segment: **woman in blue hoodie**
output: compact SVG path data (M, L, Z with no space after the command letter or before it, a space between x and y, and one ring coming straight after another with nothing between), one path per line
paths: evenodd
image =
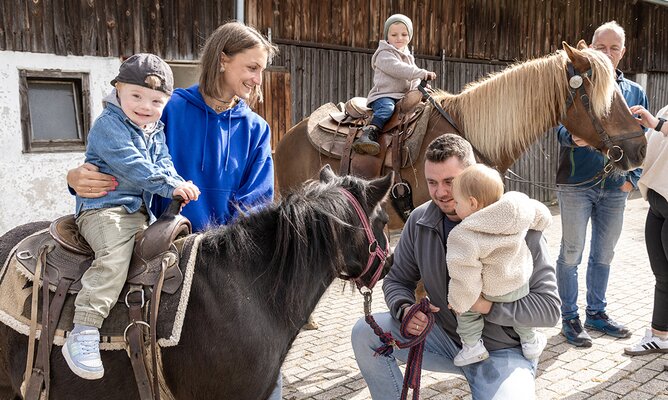
M203 51L199 83L187 89L176 89L163 112L162 120L165 124L166 141L175 169L184 180L193 182L201 191L198 202L192 202L181 212L190 220L195 231L200 231L211 225L227 224L240 212L261 206L273 200L274 174L270 143L270 128L266 121L250 109L249 105L261 99L262 73L279 49L254 29L239 22L229 22L217 28L206 41ZM98 198L115 189L117 183L114 177L97 172L97 168L91 164L85 164L67 172L68 185L81 197ZM154 199L152 211L159 216L169 203L170 199ZM282 381L280 373L276 386L268 400L280 400L282 396Z
M227 224L238 212L260 206L273 200L274 174L270 143L271 136L269 126L265 120L250 109L249 105L261 100L262 73L279 50L256 30L239 22L229 22L216 29L206 41L201 59L201 72L199 83L186 89L176 89L164 110L162 120L165 124L166 141L176 170L186 180L190 180L202 190L198 201L184 208L182 213L191 221L194 230L199 231L211 225ZM82 197L97 198L114 189L117 184L114 177L98 173L94 166L85 164L68 172L68 184ZM169 203L170 199L155 199L153 210L159 216Z

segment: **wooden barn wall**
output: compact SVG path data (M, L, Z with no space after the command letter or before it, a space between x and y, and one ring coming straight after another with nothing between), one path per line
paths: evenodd
M223 22L234 17L234 5L233 1L151 0L9 0L0 2L0 50L22 51L62 55L127 56L140 52L151 52L166 59L179 60L196 60L206 37Z
M619 67L625 71L643 72L648 68L668 72L668 7L632 0L349 0L322 0L318 1L302 0L279 1L271 0L248 0L247 21L266 32L269 27L273 39L335 45L353 48L375 49L383 31L384 20L393 13L404 13L414 21L414 37L412 43L414 54L461 59L515 61L542 56L559 49L563 40L573 45L581 39L589 42L596 27L605 21L616 20L625 28L627 35L627 53Z
M321 105L329 102L338 103L356 96L366 96L372 85L371 52L363 51L347 51L289 45L280 45L280 55L275 63L288 71L292 83L290 87L292 102L292 125L298 123ZM491 73L505 68L505 63L473 62L460 62L419 58L415 61L419 66L437 72L437 80L433 83L433 87L457 94L467 84ZM555 135L550 131L538 141L511 169L523 178L535 182L554 183L556 167L556 158L551 155L559 154ZM507 185L510 190L518 190L542 201L553 201L555 196L553 192L530 184L507 181ZM285 133L273 131L276 136Z
M658 72L648 73L648 89L647 93L650 104L650 110L655 113L668 104L668 73Z

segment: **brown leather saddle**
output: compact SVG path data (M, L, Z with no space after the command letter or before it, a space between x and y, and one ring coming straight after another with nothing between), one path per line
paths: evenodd
M394 114L384 127L382 133L379 137L380 151L378 155L357 154L352 149L353 142L361 133L361 128L369 123L374 112L366 106L366 98L356 97L338 105L329 103L322 106L312 113L307 122L307 135L313 146L321 153L329 157L341 160L339 174L344 175L350 174L370 179L382 176L386 167L394 171L394 182L391 199L393 205L401 217L405 220L413 209L412 190L408 182L402 179L401 170L420 158L419 150L425 135L429 113L424 111L431 109L419 89L408 92L395 106Z
M168 210L142 233L137 235L126 284L120 296L119 303L125 303L129 309L130 324L126 329L126 339L129 346L128 350L142 400L159 398L156 352L157 348L156 327L161 292L174 294L183 282L183 275L178 266L179 250L175 244L176 240L192 234L191 222L179 214L181 202L174 199ZM48 394L49 378L49 360L53 338L67 293L77 293L81 288L81 277L90 266L94 258L93 250L79 233L73 215L67 215L56 220L51 224L48 232L28 237L17 246L16 254L17 260L30 280L41 282L43 309L49 312L42 312L42 332L47 334L46 340L40 340L35 363L30 374L25 399L39 399L43 386ZM149 380L145 360L146 354L143 326L149 328L153 369L153 386ZM143 320L147 313L150 317L150 324ZM150 303L150 311L146 312L143 307ZM56 292L51 297L49 291Z

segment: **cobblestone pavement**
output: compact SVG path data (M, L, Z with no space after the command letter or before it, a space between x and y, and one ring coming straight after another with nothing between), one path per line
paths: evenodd
M595 344L589 349L575 348L567 343L557 327L540 329L548 336L548 344L540 359L536 384L538 399L587 399L592 400L615 399L668 399L668 371L663 371L668 362L668 354L628 357L623 354L623 348L639 340L649 325L652 310L654 279L650 269L644 244L644 223L648 205L636 195L627 205L622 236L617 246L608 287L608 312L612 317L628 326L634 333L631 339L617 339L594 332L590 332ZM363 315L362 296L338 279L332 284L313 314L321 327L315 331L301 331L283 366L284 399L351 399L358 400L371 399L366 385L357 367L350 344L350 334L353 324ZM424 371L422 376L421 399L471 399L466 381L457 375ZM553 223L546 233L552 259L556 260L558 254L561 228L557 208L553 207ZM373 312L387 311L380 289L375 289ZM584 310L584 273L581 272L579 303Z

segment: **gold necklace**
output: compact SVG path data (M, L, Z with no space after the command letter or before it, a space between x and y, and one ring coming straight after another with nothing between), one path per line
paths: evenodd
M214 110L218 113L220 113L232 107L230 106L235 103L236 99L236 97L231 100L232 101L227 101L223 100L210 96L210 98L218 102L223 103L223 105L214 104Z

